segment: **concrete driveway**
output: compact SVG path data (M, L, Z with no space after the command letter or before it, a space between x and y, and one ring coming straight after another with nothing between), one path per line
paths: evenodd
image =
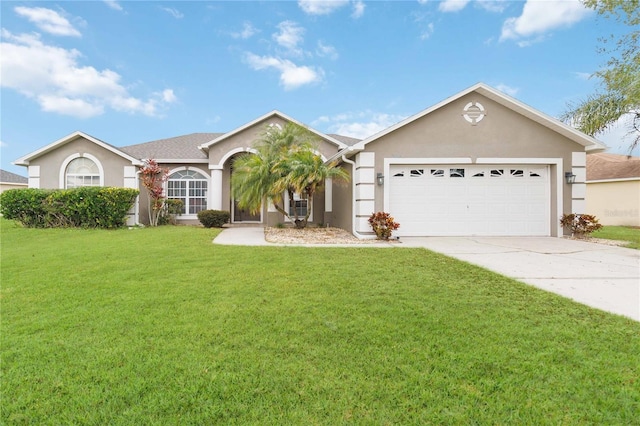
M403 247L423 247L462 260L475 264L518 280L572 299L583 304L625 316L640 322L640 251L636 250L560 238L542 237L414 237L401 239Z

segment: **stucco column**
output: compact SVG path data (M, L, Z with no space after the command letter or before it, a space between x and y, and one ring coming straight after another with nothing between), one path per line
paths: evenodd
M222 202L223 170L220 168L211 168L211 185L209 193L209 205L210 205L209 209L216 210L222 210Z

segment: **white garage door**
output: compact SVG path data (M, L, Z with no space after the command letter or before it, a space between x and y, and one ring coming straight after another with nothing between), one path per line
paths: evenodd
M401 227L393 234L400 236L550 236L549 218L550 214L549 175L548 166L514 165L391 165L389 181L389 211Z

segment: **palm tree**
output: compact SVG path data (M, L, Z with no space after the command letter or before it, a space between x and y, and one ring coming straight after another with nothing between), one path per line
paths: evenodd
M254 144L255 154L249 154L239 157L234 161L231 181L232 193L240 208L247 208L253 213L258 213L264 201L272 202L276 210L294 222L297 228L305 228L312 210L307 207L305 216L301 219L297 208L293 208L291 213L285 206L283 194L287 191L289 206L293 206L295 194L305 195L309 201L326 180L331 177L337 181L347 181L349 177L344 169L337 167L335 163L329 164L324 163L319 155L314 152L317 138L312 132L302 126L292 123L288 123L282 128L274 126L267 128L260 138Z

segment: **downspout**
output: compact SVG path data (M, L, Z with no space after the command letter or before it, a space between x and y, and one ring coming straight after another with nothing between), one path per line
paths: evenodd
M347 159L344 153L341 158L343 162L353 165L352 166L352 211L352 234L359 239L367 239L371 237L365 236L361 234L356 231L356 218L355 214L356 210L356 196L355 198L356 186L355 180L353 177L355 177L356 165L354 161Z

